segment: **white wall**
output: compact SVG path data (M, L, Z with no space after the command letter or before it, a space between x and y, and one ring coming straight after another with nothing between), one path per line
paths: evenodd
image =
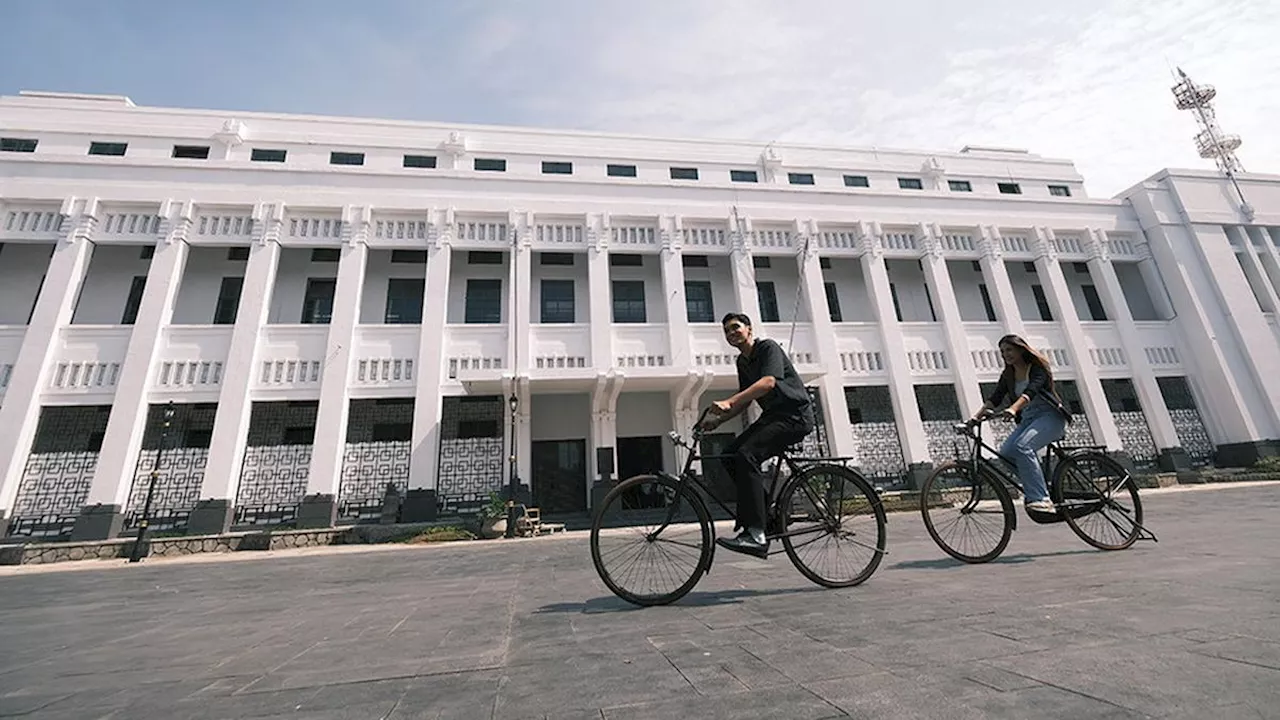
M1131 263L1115 262L1113 266L1121 286L1126 302L1135 321L1150 321L1162 319L1154 304L1150 291L1138 263Z
M142 245L109 245L95 244L73 317L72 324L97 324L120 325L134 276L147 276L150 259L141 259Z
M381 324L385 323L388 282L391 278L426 279L427 264L391 263L392 251L370 249L368 253L363 288L359 322L363 324Z
M618 396L616 412L617 422L615 435L619 438L661 436L672 430L673 420L669 392L633 392L629 393L624 391ZM665 468L673 468L675 464L674 448L668 439L663 438L663 462ZM683 432L687 434L687 427Z
M685 281L707 281L711 283L713 310L713 316L718 324L720 318L729 312L738 312L736 296L734 290L729 257L724 255L709 255L707 267L683 267ZM695 255L698 253L685 253ZM752 322L758 322L757 318Z
M641 254L643 265L639 267L628 266L622 267L610 266L610 297L612 302L612 280L644 280L646 312L646 323L667 323L666 291L663 285L660 264L660 257L655 254Z
M829 258L831 267L823 270L824 282L835 282L843 322L875 322L877 318L872 307L860 260L844 258Z
M986 282L980 267L974 268L974 261L962 260L953 260L946 263L961 316L963 322L990 322L979 287ZM993 310L999 320L998 302L992 287L988 286L988 292Z
M502 299L499 322L504 323L508 322L508 305L507 301L510 291L510 272L509 268L510 256L507 251L503 251L503 261L501 265L469 264L469 250L457 250L452 253L446 315L446 323L461 324L465 321L467 279L500 279L502 283ZM529 288L520 288L520 292L523 296ZM434 298L428 297L425 302L430 303Z
M531 261L531 277L530 300L531 304L530 323L540 323L542 310L541 281L547 279L574 281L574 323L587 323L589 319L589 306L590 298L588 278L588 259L585 253L572 253L574 260L574 266L552 265L541 265L541 252L534 252Z
M1035 272L1025 271L1023 261L1006 261L1005 265L1013 290L1015 298L1022 320L1036 322L1042 320L1031 287L1035 284L1043 285L1046 300L1050 294L1050 290ZM1055 316L1055 321L1060 319Z
M203 325L212 323L223 278L228 277L244 277L248 261L227 260L229 247L192 247L189 252L175 305L172 323L180 325Z
M936 320L935 315L930 308L930 297L926 288L926 279L918 260L888 259L886 263L889 279L896 292L903 322L932 322Z
M586 393L562 394L535 394L531 396L530 424L532 442L559 440L591 440L590 394Z
M25 325L36 300L52 254L53 246L49 244L6 243L0 249L0 325Z
M311 262L311 248L282 248L280 255L268 322L274 324L300 324L308 279L337 278L339 262Z
M797 301L797 289L799 285L799 266L793 254L784 256L770 256L771 267L765 268L755 267L756 282L772 281L774 284L779 314L779 322L789 323L798 316L797 322L810 322L807 304L802 297ZM752 318L753 322L761 322L761 319Z

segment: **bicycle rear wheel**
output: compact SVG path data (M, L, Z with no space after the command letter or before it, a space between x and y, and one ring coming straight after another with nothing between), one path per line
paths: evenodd
M664 605L676 601L690 591L710 566L713 548L713 527L705 504L693 491L673 478L656 475L640 475L624 481L611 491L595 511L590 538L592 561L601 579L610 590L624 600L640 606Z
M1137 486L1132 477L1121 465L1103 453L1085 450L1074 453L1057 466L1053 479L1053 501L1071 529L1086 543L1103 550L1119 550L1129 548L1140 536L1143 512Z
M999 556L1010 541L1014 516L1013 502L1008 490L988 473L977 470L968 462L952 461L939 466L925 482L920 494L920 506L927 531L938 546L955 559L972 564L989 562Z
M789 481L781 494L777 508L781 537L786 553L798 571L811 581L828 588L852 587L866 581L878 568L886 548L886 516L878 495L867 481L850 469L833 465L817 465L807 468Z

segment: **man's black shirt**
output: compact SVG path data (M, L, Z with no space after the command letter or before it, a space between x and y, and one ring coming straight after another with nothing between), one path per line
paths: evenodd
M807 390L787 355L778 343L770 339L757 339L747 355L740 354L736 362L740 392L766 376L772 376L777 380L774 388L756 400L765 416L790 418L802 421L811 426L814 422L812 403Z

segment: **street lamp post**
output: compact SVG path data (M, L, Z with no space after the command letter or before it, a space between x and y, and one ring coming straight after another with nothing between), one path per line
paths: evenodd
M138 529L138 534L129 559L129 563L138 563L142 557L142 549L147 540L151 507L156 483L168 433L174 413L174 406L173 401L169 401L163 412L163 421L156 458L149 476L148 488L143 510Z
M519 400L514 390L508 399L510 414L510 447L508 477L507 527L505 533L505 538L514 538L516 526L516 498L518 486L517 467L517 415Z

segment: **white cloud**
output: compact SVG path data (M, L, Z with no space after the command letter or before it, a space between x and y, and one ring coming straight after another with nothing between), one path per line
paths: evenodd
M1016 145L1047 156L1074 159L1094 195L1109 195L1166 166L1212 167L1194 152L1195 119L1173 107L1169 63L1181 64L1196 80L1219 87L1219 118L1224 130L1244 136L1241 158L1250 170L1280 172L1280 138L1273 128L1280 111L1280 51L1273 39L1280 26L1280 4L1264 0L1187 0L1140 4L1119 0L1093 0L1027 11L1027 4L1003 1L966 6L950 2L865 5L831 0L797 3L779 1L614 3L603 0L588 6L563 3L557 13L540 4L536 13L513 6L497 28L521 27L519 38L500 31L501 51L484 53L489 87L508 95L527 123L629 132L957 151L964 144Z

